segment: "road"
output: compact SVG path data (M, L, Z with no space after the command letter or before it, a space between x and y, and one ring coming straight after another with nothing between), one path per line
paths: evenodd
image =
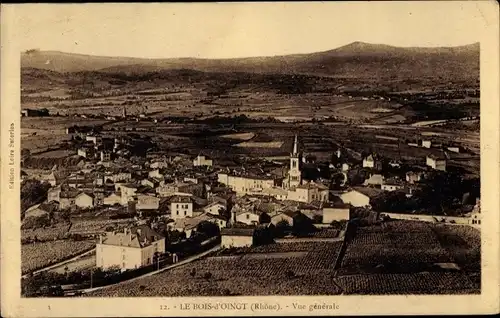
M150 272L140 276L124 281L114 284L99 287L83 289L71 292L80 292L83 294L88 293L106 288L112 286L123 283L127 282L131 282L142 278L154 275L172 269L176 267L181 266L199 259L207 255L220 249L220 245L216 245L216 246L206 251L196 255L187 258L179 262L166 267L156 271Z
M78 255L70 259L60 262L44 268L40 269L36 271L32 272L32 274L36 274L41 272L50 270L75 261L90 254L95 251L95 248L93 248L93 249ZM22 278L26 278L29 274L26 274L22 276Z

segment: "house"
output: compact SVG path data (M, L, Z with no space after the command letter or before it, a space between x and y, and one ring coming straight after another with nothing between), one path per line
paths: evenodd
M118 189L121 193L122 205L126 205L129 201L134 201L138 187L136 185L132 184L118 184Z
M370 200L375 197L382 193L382 190L374 188L364 187L355 187L350 190L340 195L340 197L343 203L350 204L355 207L361 207L370 206Z
M121 270L134 269L141 267L154 264L155 258L155 254L161 254L165 253L165 239L162 235L145 225L141 225L130 229L125 228L123 232L109 232L104 236L101 235L99 241L96 245L96 266L105 269L114 266L118 266Z
M75 199L79 192L75 191L65 191L60 193L59 198L59 209L62 210L70 208L75 205Z
M341 170L343 171L341 172L346 172L350 170L350 165L347 163L343 163L342 166Z
M156 169L148 172L148 177L151 178L155 178L161 180L165 179L164 178L163 174L161 174L159 169Z
M361 165L365 168L375 168L375 159L373 155L371 154L369 155L363 159L363 164Z
M429 140L422 140L422 147L430 149L428 148L431 148L432 142Z
M91 142L95 145L98 145L102 143L102 138L99 136L91 135L87 135L85 139L86 141L90 141Z
M122 200L121 195L121 193L117 194L118 193L111 193L109 196L105 197L104 196L103 203L104 205L108 205L111 206L117 204L121 204Z
M95 152L94 148L79 148L77 152L77 155L85 158L93 158L95 154Z
M227 221L223 218L219 216L206 213L203 213L194 217L188 217L184 218L176 219L174 223L169 224L169 229L175 230L186 233L186 238L189 238L200 223L206 221L211 222L217 225L221 229L226 227Z
M277 200L281 200L283 201L287 200L288 196L288 191L282 188L278 187L274 187L272 188L266 188L262 190L262 194L276 198Z
M448 150L455 153L460 153L461 151L461 147L459 146L448 146L447 149Z
M209 213L213 215L219 215L222 211L226 210L226 205L223 204L223 203L215 201L204 207L203 210L204 212Z
M288 225L293 226L294 218L298 213L298 211L283 211L271 217L271 223L276 226L279 223L285 221L283 222L287 222Z
M380 174L371 174L369 178L365 180L364 185L367 186L369 185L374 186L380 187L384 182L384 177Z
M171 215L170 217L175 220L181 218L189 217L193 217L193 202L191 198L192 197L184 196L174 196L170 201L170 209Z
M25 220L31 217L38 217L49 214L49 212L56 210L58 208L58 204L54 203L40 203L42 204L37 204L27 209L24 213L24 218Z
M255 225L259 223L259 219L261 212L257 211L257 209L252 205L235 204L231 210L231 221L234 223L243 223L249 225Z
M406 181L411 184L413 184L422 180L423 176L423 174L422 172L418 172L410 171L406 173Z
M381 186L381 189L384 191L394 191L403 189L404 187L403 183L400 180L391 178L385 181L384 182Z
M107 162L111 160L111 157L112 153L108 151L101 151L100 156L100 161L103 162Z
M349 220L350 218L350 206L349 204L341 203L333 203L335 204L330 204L324 207L323 208L323 214L322 223L326 224L330 224L334 221L340 221Z
M60 186L53 187L48 190L47 195L47 201L49 202L56 201L54 202L59 202L60 200L61 186L59 185Z
M428 166L435 170L446 171L446 160L443 156L439 156L432 154L427 156L426 161L427 166Z
M150 167L152 169L157 169L166 168L170 165L165 161L156 161L152 163L151 162Z
M316 201L327 202L329 195L329 188L319 183L311 182L303 184L295 187L295 188L288 190L287 200L302 202L309 203Z
M469 224L476 225L480 225L481 223L480 203L480 200L478 199L476 200L476 204L474 207L470 215L470 220Z
M79 207L80 208L90 208L94 207L94 196L95 195L83 192L82 192L75 197L75 205Z
M137 196L137 203L136 208L140 210L155 210L159 209L160 199L160 198L151 195L147 195L141 194Z
M268 188L272 188L276 186L276 181L275 177L269 176L245 175L240 176L224 173L218 173L218 182L228 186L239 195L250 193L255 193L262 192L262 190Z
M52 172L47 175L45 175L41 177L41 180L47 182L53 187L57 185L61 184L64 179L64 175L61 173L56 172L54 171L50 171Z
M253 242L253 238L254 230L253 228L225 228L221 230L221 248L242 247L247 247L252 246Z
M160 181L154 178L151 177L141 180L141 185L146 186L152 188L157 188L159 186L160 182Z
M198 155L193 161L193 166L212 166L213 164L213 160L206 156L202 155Z

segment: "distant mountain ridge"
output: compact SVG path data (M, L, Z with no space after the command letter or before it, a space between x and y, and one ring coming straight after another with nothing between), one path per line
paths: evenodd
M261 73L306 74L322 76L344 76L367 78L382 77L386 78L401 77L409 78L413 76L417 77L436 76L463 78L479 78L479 43L454 47L410 47L406 48L380 44L373 44L361 42L354 42L347 45L331 50L313 53L265 57L257 57L222 59L181 58L155 59L120 57L107 57L68 53L53 51L34 51L29 53L21 52L21 67L26 68L36 68L65 73L88 71L134 73L143 73L173 69L189 69L207 72L238 72Z

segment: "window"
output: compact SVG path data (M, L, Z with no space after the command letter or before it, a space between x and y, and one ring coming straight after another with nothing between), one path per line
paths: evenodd
M179 211L176 211L176 215L179 215Z
M178 209L179 208L179 204L176 204L176 208Z
M186 211L184 211L184 216L186 216Z
M246 214L246 218L249 219L250 217L250 215L248 214Z

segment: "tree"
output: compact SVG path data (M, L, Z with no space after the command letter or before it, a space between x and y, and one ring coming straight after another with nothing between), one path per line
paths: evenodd
M264 212L259 215L259 223L262 224L270 223L271 221L271 217L266 213Z
M287 220L283 219L284 220L280 220L276 225L275 230L275 234L277 237L281 237L285 236L287 232L289 232L291 228L289 223Z
M316 229L313 224L312 220L302 213L298 213L294 218L294 221L292 227L292 231L295 235L299 236L306 235L310 233L315 231Z
M220 230L218 226L214 223L209 221L203 221L198 224L198 225L196 229L196 232L205 234L208 237L220 236Z
M259 227L254 231L253 235L253 239L254 245L258 246L259 245L264 245L269 244L274 242L274 228L266 227Z

